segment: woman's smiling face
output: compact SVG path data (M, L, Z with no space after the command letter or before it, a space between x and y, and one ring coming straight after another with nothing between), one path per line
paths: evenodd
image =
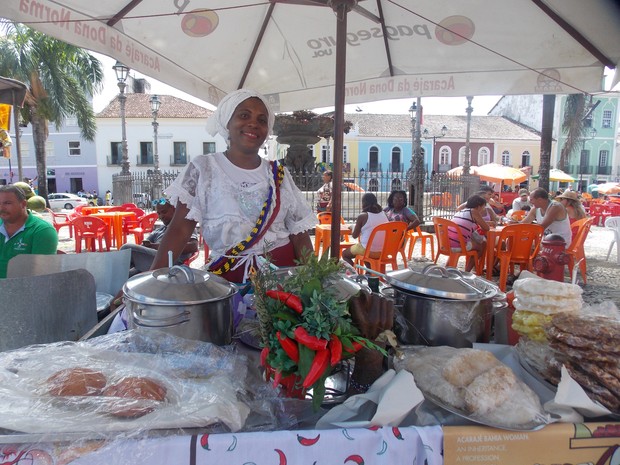
M245 100L238 105L230 119L227 127L229 131L231 149L235 149L246 152L249 151L256 154L268 136L268 112L263 102L258 98L253 97Z

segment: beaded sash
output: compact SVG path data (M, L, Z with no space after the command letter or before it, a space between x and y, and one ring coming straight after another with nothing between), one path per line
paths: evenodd
M264 203L255 225L245 239L229 249L217 260L210 265L209 270L216 274L228 273L239 258L237 257L240 253L256 244L263 236L269 228L275 219L280 209L280 187L284 178L284 166L274 161L271 165L275 186L270 186L267 199ZM264 222L274 199L274 190L275 192L275 205L271 216L267 222Z

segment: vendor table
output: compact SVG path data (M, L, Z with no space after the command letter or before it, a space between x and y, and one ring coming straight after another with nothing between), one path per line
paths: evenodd
M136 213L132 212L120 212L116 211L114 212L93 213L88 216L98 217L105 221L110 231L110 237L112 237L116 248L119 249L125 242L123 232L123 218L136 219Z
M127 437L119 433L117 438L81 440L77 436L65 441L53 441L5 442L7 436L0 436L0 463L39 465L81 464L96 465L124 464L175 465L203 465L212 464L249 465L344 464L348 465L373 464L397 465L401 464L442 465L442 431L440 426L394 428L388 427L368 429L363 428L212 434L182 434L158 437Z
M317 224L315 227L315 255L319 256L318 255L321 247L325 250L330 247L331 243L331 224ZM352 232L351 228L345 225L341 225L340 230L342 234L351 234Z

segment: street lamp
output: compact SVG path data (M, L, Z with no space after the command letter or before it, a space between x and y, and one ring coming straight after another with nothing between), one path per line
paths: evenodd
M113 68L116 74L119 90L119 98L121 118L122 136L121 148L122 152L121 175L129 175L130 173L128 155L126 135L125 108L126 97L125 93L126 83L130 69L126 66L118 61L117 61Z
M158 128L159 124L157 120L158 113L161 103L158 95L151 95L150 102L153 118L153 122L152 122L154 134L153 151L154 173L155 177L154 188L154 198L159 199L161 196L161 179L159 167L158 146Z
M586 141L591 140L595 138L597 134L596 128L592 127L586 135L581 138L583 142L582 148L579 165L579 186L577 190L582 190L583 182L583 176L584 164ZM589 160L589 153L588 155L588 162Z
M421 142L420 119L417 113L422 111L421 98L419 97L412 104L409 110L412 126L412 159L409 180L410 178L412 189L410 195L411 203L421 221L424 221L423 216L424 212L423 207L424 179L424 165L421 147Z
M432 165L434 165L435 150L436 140L443 137L447 134L448 130L448 129L445 124L442 126L440 134L431 136L427 128L425 128L422 134L423 138L429 140L427 139L431 139L433 140L432 149L433 150L432 155ZM431 167L431 172L433 168L434 167Z

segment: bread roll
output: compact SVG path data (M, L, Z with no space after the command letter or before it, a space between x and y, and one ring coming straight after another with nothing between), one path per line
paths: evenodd
M59 371L55 373L47 379L48 393L53 396L92 396L99 395L108 382L102 372L84 368L70 368Z
M145 377L127 377L103 390L103 395L107 397L117 397L128 401L117 402L110 405L109 413L115 416L122 417L135 417L144 415L153 411L158 402L164 402L167 392L166 388L154 379Z
M499 360L490 352L482 350L464 348L459 350L457 354L449 359L445 364L442 374L446 381L457 387L466 387L479 375L500 364Z
M504 403L509 400L514 387L517 383L517 379L511 369L505 366L500 364L476 377L467 387L465 393L465 404L469 413L478 416L484 416Z

